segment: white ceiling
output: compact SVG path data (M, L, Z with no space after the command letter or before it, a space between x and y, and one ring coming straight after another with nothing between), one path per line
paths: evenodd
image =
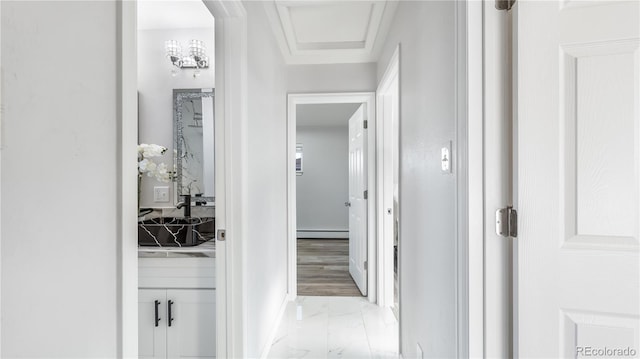
M202 0L182 0L178 1L164 0L138 0L138 29L142 30L161 29L194 28L214 28L214 18L204 4Z
M359 103L354 104L305 104L297 105L296 112L296 126L348 126L348 121L361 104Z
M356 1L316 0L297 0L293 1L267 0L264 4L273 30L286 61L290 64L318 64L372 62L376 61L397 6L397 0L360 0Z

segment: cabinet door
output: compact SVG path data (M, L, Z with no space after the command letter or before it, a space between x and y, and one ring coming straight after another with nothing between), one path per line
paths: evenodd
M138 296L138 327L139 349L139 358L165 358L167 349L166 340L167 331L166 308L167 303L166 298L166 290L160 289L140 289ZM156 326L156 306L157 308L157 316L158 320Z
M171 311L172 323L167 328L167 353L169 358L215 358L216 352L216 335L215 326L216 318L215 289L195 289L179 290L167 290L167 303L172 300Z

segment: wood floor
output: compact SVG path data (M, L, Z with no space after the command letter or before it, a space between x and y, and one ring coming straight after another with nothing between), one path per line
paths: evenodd
M348 269L348 239L297 239L297 291L299 296L362 296L359 290L350 275Z

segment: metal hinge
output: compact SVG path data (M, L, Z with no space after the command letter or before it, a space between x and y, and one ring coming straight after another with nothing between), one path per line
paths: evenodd
M515 4L516 0L495 0L495 8L499 10L505 10L510 11L514 4Z
M366 129L368 128L368 122L369 121L365 120L363 122L363 128Z
M364 263L364 270L368 270L368 260L365 260Z
M368 199L368 190L365 190L363 195L364 197L364 199Z
M225 241L226 239L226 230L222 229L218 229L216 237L217 241Z
M517 237L517 211L513 207L509 206L509 207L498 209L496 212L496 232L499 236L506 237Z

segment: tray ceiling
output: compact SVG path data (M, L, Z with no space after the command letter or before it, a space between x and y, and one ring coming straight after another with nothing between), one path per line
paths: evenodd
M375 62L396 9L397 1L334 1L330 0L310 1L297 0L299 1L267 1L265 5L271 25L287 63L292 64L318 64Z

